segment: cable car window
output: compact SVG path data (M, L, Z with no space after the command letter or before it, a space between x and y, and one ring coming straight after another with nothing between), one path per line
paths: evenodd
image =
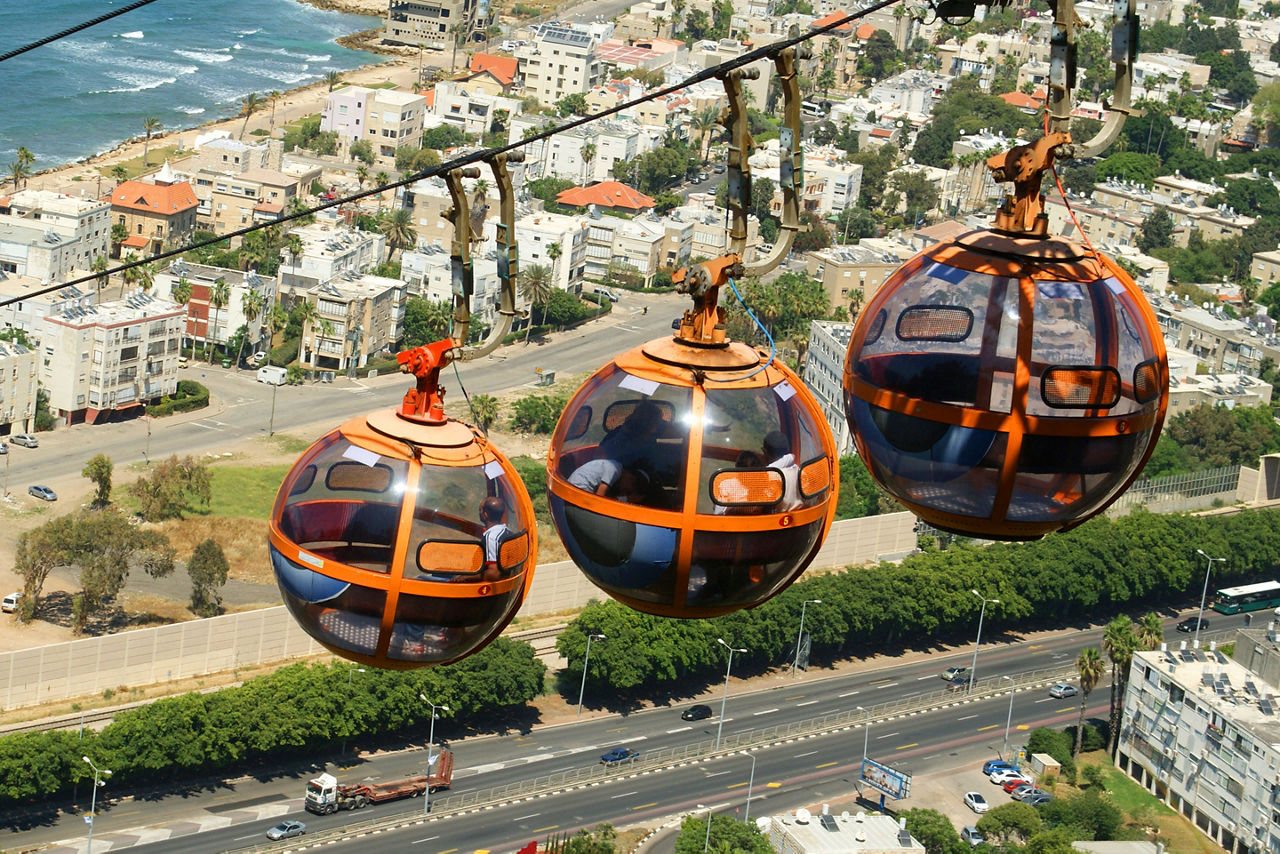
M1141 363L1135 368L1133 382L1135 399L1140 403L1147 403L1159 397L1161 393L1157 361L1153 359Z
M582 437L586 432L591 423L592 415L592 408L589 406L584 406L578 411L566 432L566 439L572 440Z
M867 334L865 341L866 344L873 344L880 338L887 321L887 312L882 308L876 315Z
M830 484L830 469L828 461L825 457L817 457L802 465L800 473L799 484L800 494L806 499L819 496L826 491Z
M326 486L332 491L359 491L377 493L386 492L392 481L392 472L390 467L385 464L369 466L356 462L339 462L331 466L326 476Z
M712 500L717 506L716 512L720 513L751 510L773 506L783 498L785 484L782 472L772 468L735 468L722 470L713 475L710 486Z
M314 483L317 472L316 466L313 464L304 467L291 487L289 491L290 496L304 493L308 491Z
M1120 375L1114 368L1085 366L1057 366L1047 369L1041 378L1041 395L1047 405L1057 408L1077 408L1088 409L1113 407L1120 399Z
M917 305L905 309L898 318L896 332L900 341L960 342L967 339L973 327L974 317L973 313L968 307L939 305Z

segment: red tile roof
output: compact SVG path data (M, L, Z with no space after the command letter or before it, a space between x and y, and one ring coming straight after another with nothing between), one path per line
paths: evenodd
M858 39L862 41L867 41L877 29L876 27L870 24L862 24L857 29L855 34Z
M1007 103L1017 108L1025 110L1037 110L1043 105L1044 101L1043 97L1038 98L1034 95L1030 95L1020 92L1010 92L997 96Z
M185 182L164 186L129 180L118 185L109 197L113 208L139 211L168 216L194 208L199 204L190 184Z
M129 236L121 242L121 246L132 248L144 248L148 246L149 242L148 238L139 234Z
M518 67L518 60L513 57L504 57L481 53L477 53L472 56L469 70L474 73L478 73L488 71L504 85L509 85L514 81Z
M601 207L641 210L653 207L655 200L626 185L616 181L606 181L587 187L575 187L562 191L555 200L561 204L578 207L594 204Z
M824 27L840 19L847 17L848 13L843 11L835 11L816 20L811 25L812 28L817 29ZM847 22L836 27L834 32L847 32L852 30L852 22Z
M888 138L892 136L892 130L883 128L876 127L871 129L870 134L871 136L879 138Z

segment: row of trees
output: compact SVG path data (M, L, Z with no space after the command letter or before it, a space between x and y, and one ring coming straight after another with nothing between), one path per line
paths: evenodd
M749 650L741 659L743 668L761 670L785 660L793 648L803 600L822 599L808 623L815 660L836 660L887 648L968 634L976 623L979 604L972 588L1001 603L987 610L988 624L996 631L1084 620L1102 609L1132 609L1198 592L1205 568L1195 549L1233 556L1214 577L1220 587L1269 576L1280 563L1280 513L1266 510L1211 517L1151 514L1140 510L1119 519L1097 518L1072 531L1025 544L962 545L909 557L900 563L848 569L802 580L757 609L704 621L678 621L641 614L611 602L589 604L569 625L556 643L570 670L581 670L588 633L605 634L610 640L593 647L588 682L600 696L629 698L658 686L688 685L697 676L714 679L724 660L715 638L723 637Z
M349 738L376 737L396 733L420 732L425 739L431 711L419 698L420 693L447 707L458 731L504 731L512 709L523 707L541 692L546 668L528 644L500 638L480 652L454 665L407 672L368 669L357 673L350 664L292 665L232 688L161 699L119 714L102 732L53 731L0 737L0 805L44 799L66 792L79 781L93 778L81 757L87 755L113 771L112 785L131 786L264 763L293 762L300 756L313 755Z

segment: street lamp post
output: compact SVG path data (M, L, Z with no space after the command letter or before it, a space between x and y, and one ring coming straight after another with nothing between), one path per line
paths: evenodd
M89 831L86 854L91 854L95 819L96 815L96 792L98 787L105 785L105 778L109 778L113 772L109 769L99 769L88 756L83 756L83 761L91 767L94 773L94 781L91 802L91 809L88 819Z
M707 821L706 832L704 838L704 854L708 851L709 845L709 839L713 807L709 805L705 807L707 811Z
M756 757L752 754L748 754L752 761L752 765L749 778L748 791L744 819L744 823L749 823L750 804L753 788L754 774L756 763Z
M802 611L796 647L795 658L793 666L793 680L798 672L800 650L802 642L805 617L805 610L810 603L817 604L821 604L821 599L805 599L802 604Z
M1198 615L1196 628L1194 638L1195 643L1198 645L1201 624L1203 621L1203 614L1207 596L1207 591L1212 565L1214 561L1225 562L1226 558L1215 558L1208 556L1202 549L1196 549L1197 553L1206 559L1207 563L1204 585Z
M580 717L583 701L591 644L592 640L602 640L606 639L606 635L588 633L586 650L584 658L583 670L580 688L580 693L576 717Z
M1007 756L1009 745L1009 739L1015 689L1014 681L1012 677L1005 675L1001 679L1006 679L1010 681L1010 700L1005 732L1003 756Z
M733 655L735 653L745 653L748 651L744 648L734 648L722 638L717 638L717 642L726 648L729 652L724 689L715 745L715 749L719 749L724 718L726 700Z
M272 403L269 421L269 437L274 437L274 415L276 404L276 393L279 384L273 381L272 386Z
M864 725L864 744L863 763L865 763L868 757L869 739L869 728L871 720L869 709L865 709L858 705L855 709L866 712L866 721Z
M451 709L446 705L433 703L420 693L419 698L431 707L431 723L429 731L427 766L427 781L424 792L424 808L423 817L427 817L429 810L430 783L433 769L434 727L437 707L447 712Z
M363 673L367 671L363 668L353 668L348 669L348 697L350 697L352 692L352 681L354 673L357 672ZM344 735L344 738L342 743L341 756L345 756L347 743L347 736Z
M976 680L976 664L980 643L982 627L985 614L985 609L987 604L998 604L1001 600L992 598L990 599L982 596L976 589L972 589L970 593L982 599L982 603L972 663L969 674L969 681L966 693L971 693Z

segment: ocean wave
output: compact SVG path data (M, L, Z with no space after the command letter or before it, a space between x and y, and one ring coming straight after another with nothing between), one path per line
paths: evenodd
M289 50L284 48L275 48L262 51L270 54L279 55L302 60L306 62L318 62L329 61L332 57L328 54L319 55L295 52Z
M131 31L133 32L120 33L118 37L129 39L144 39L144 31Z
M199 50L176 49L172 52L177 55L197 62L214 63L221 63L231 61L233 57L228 53Z
M206 112L206 108L201 107L183 106L179 106L175 108L178 112L181 112L190 115L197 115Z
M91 91L85 94L92 95L130 93L142 91L161 87L176 82L177 77L165 77L146 80L135 85L115 88L96 90Z
M238 37L244 37L256 34L262 31L260 28L258 29L254 29L237 32Z

